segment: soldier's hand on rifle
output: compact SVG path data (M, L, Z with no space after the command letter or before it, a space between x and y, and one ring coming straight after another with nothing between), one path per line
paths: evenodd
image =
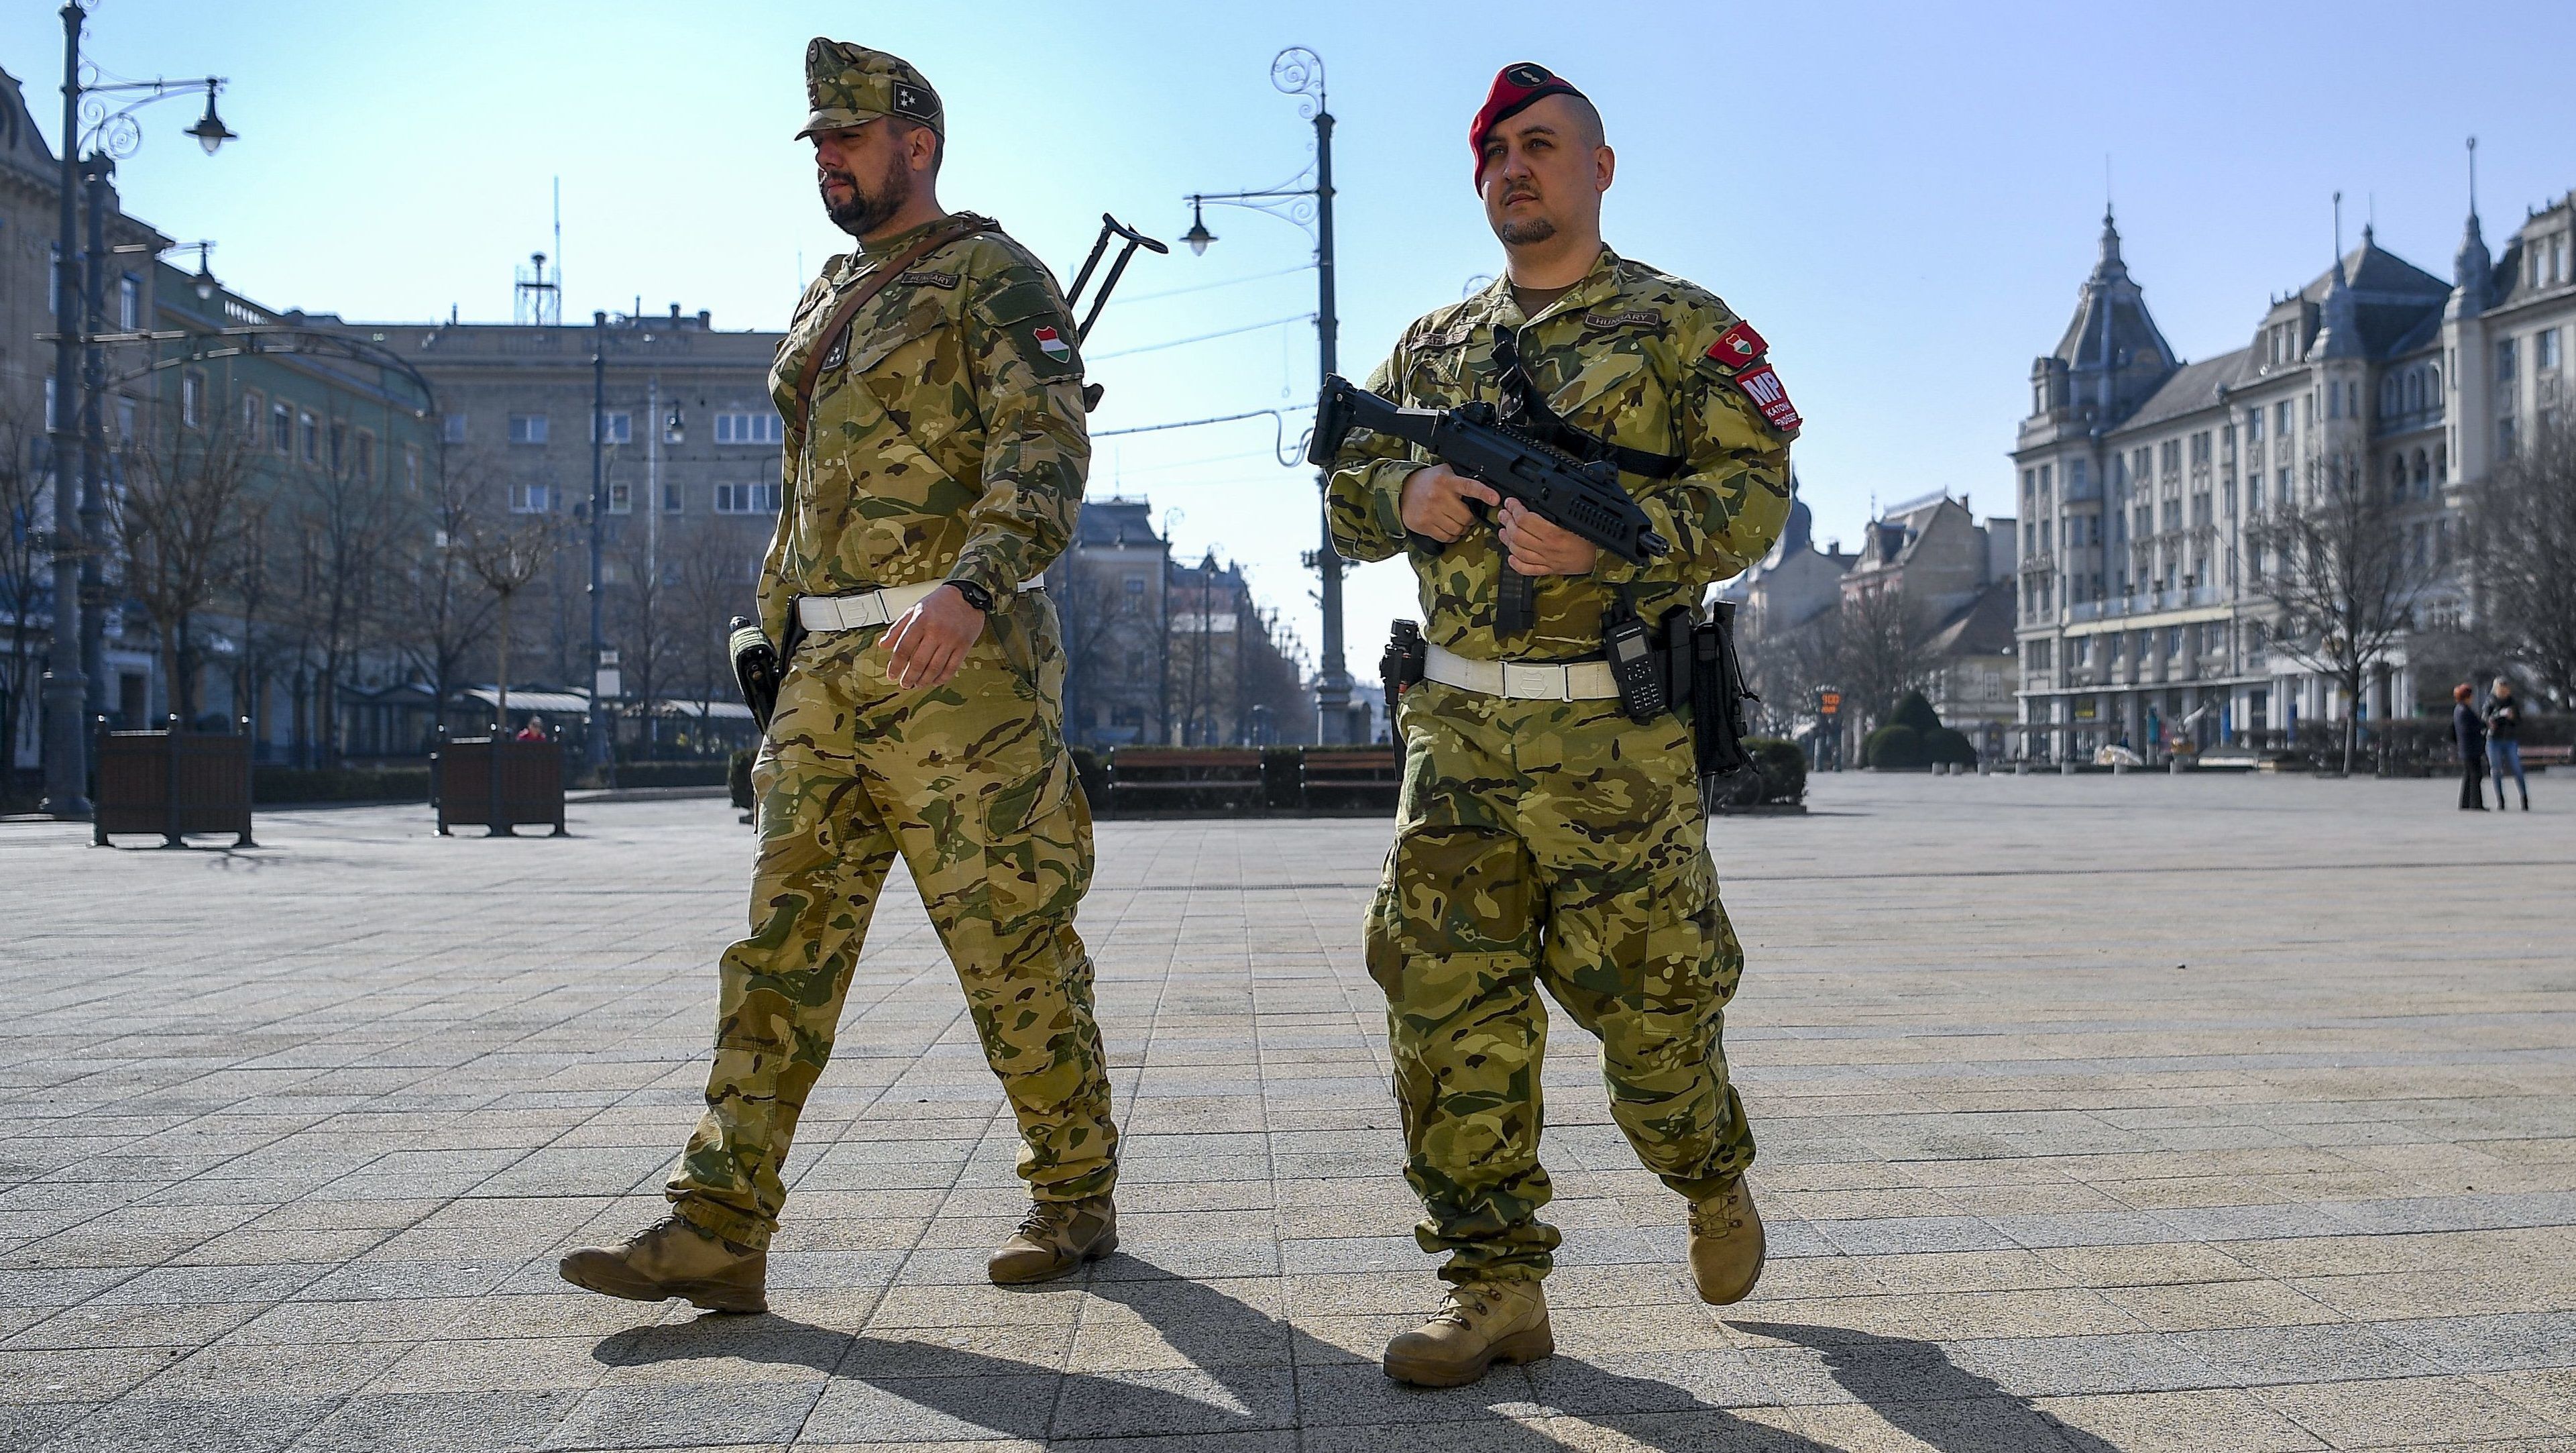
M983 631L986 617L953 588L940 588L895 620L881 643L887 654L887 675L898 686L907 690L943 685L956 674L966 653Z
M1599 548L1581 537L1550 522L1524 507L1518 499L1504 501L1500 513L1500 537L1510 568L1523 575L1587 575L1593 568L1600 554Z
M1400 516L1405 529L1445 543L1455 542L1477 522L1470 502L1492 505L1502 502L1497 492L1481 482L1457 473L1444 463L1415 470L1405 478L1400 497Z

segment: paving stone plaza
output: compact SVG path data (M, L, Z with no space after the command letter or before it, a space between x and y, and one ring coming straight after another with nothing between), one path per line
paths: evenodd
M421 808L270 813L253 851L90 850L82 827L1 824L0 1448L81 1450L806 1448L2070 1450L2576 1447L2576 802L2553 773L2530 816L2458 813L2448 781L1851 775L1820 780L1810 817L1724 821L1713 834L1727 901L1751 960L1727 1039L1756 1127L1773 1260L1753 1298L1721 1313L1689 1294L1681 1202L1636 1167L1609 1121L1588 1042L1562 1025L1548 1079L1557 1357L1436 1394L1388 1383L1377 1351L1437 1298L1403 1183L1378 996L1357 962L1358 917L1389 835L1379 820L1103 823L1100 880L1085 909L1126 1144L1120 1252L1066 1284L1009 1293L985 1284L982 1259L1020 1215L1010 1121L916 900L889 899L798 1147L767 1317L729 1318L577 1294L553 1270L563 1248L640 1228L697 1109L719 949L742 923L750 831L713 799L576 803L570 840L434 838Z

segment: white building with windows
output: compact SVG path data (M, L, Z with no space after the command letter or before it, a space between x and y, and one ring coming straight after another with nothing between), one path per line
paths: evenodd
M2556 422L2567 394L2565 354L2576 331L2576 193L2532 213L2494 257L2473 209L2448 284L2377 245L2370 231L2323 276L2270 302L2246 348L2187 364L2162 337L2122 259L2119 235L2106 212L2097 263L2060 344L2032 367L2032 406L2012 455L2020 504L2015 607L2022 753L2088 755L2100 745L2264 740L2301 722L2415 715L2452 683L2414 680L2402 647L2377 666L2362 703L2347 702L2336 684L2269 644L2276 609L2261 589L2248 526L2326 478L2359 478L2403 503L2410 553L2438 578L2416 607L2422 626L2460 625L2473 600L2461 564L2463 501L2531 430Z

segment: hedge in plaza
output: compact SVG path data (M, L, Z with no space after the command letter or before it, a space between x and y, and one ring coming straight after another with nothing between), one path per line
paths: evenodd
M427 766L383 769L306 769L277 766L257 766L252 769L254 803L291 803L369 801L425 803L430 799L430 770Z
M1927 761L1922 733L1912 726L1892 721L1870 733L1864 742L1864 762L1871 768L1911 768L1925 766Z
M729 764L720 758L691 761L645 761L620 763L614 769L615 785L623 788L725 786L729 781Z

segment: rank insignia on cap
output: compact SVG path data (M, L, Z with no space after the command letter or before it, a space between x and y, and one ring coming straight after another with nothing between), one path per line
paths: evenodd
M1707 350L1707 356L1714 362L1730 370L1741 369L1762 356L1767 349L1767 344L1749 324L1740 320L1722 334Z
M1041 325L1035 329L1032 335L1039 349L1050 358L1058 362L1068 361L1072 355L1071 346L1061 336L1058 330L1050 325Z
M1802 425L1802 419L1772 366L1766 361L1734 375L1731 381L1753 403L1770 426L1784 433L1795 433Z

